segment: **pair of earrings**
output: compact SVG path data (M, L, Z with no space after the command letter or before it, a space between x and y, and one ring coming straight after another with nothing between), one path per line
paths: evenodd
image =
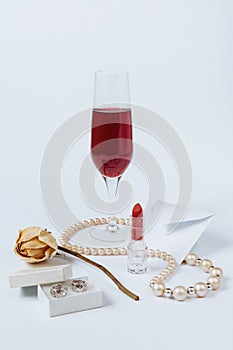
M59 298L64 297L66 296L68 292L68 288L62 283L57 283L50 286L50 294L55 298ZM85 280L80 279L76 279L72 281L71 286L72 291L76 293L83 292L87 289L87 281Z

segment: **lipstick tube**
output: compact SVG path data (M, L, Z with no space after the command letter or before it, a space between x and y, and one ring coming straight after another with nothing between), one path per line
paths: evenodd
M127 268L130 273L137 274L141 274L147 272L147 252L148 248L144 240L143 235L143 211L141 206L138 202L133 208L132 212L131 221L131 240L127 248Z

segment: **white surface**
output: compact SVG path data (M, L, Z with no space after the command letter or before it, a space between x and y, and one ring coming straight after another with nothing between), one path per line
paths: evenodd
M28 345L33 343L33 350L38 350L45 345L51 349L71 349L76 344L85 349L127 348L138 349L154 346L158 349L232 349L232 301L232 255L233 251L232 220L233 164L232 160L233 138L232 100L233 82L232 14L233 4L231 0L184 0L106 1L44 1L13 0L0 3L0 49L1 101L0 105L1 125L0 131L1 149L1 266L0 300L1 340L5 349L25 349L25 338ZM103 273L76 260L73 266L74 274L86 274L103 289L105 307L97 309L50 319L41 311L32 288L25 290L9 289L8 275L18 268L19 259L12 252L18 229L31 225L39 225L53 229L41 203L39 189L39 173L41 156L48 140L58 125L77 112L90 106L92 102L93 72L105 64L116 65L129 70L132 102L155 110L165 117L175 128L185 143L192 162L194 181L192 205L199 210L213 212L216 216L194 249L201 257L209 257L224 270L225 276L221 290L202 300L194 300L183 303L177 303L170 300L155 298L148 287L149 279L162 266L152 262L150 272L142 276L131 276L127 273L124 258L95 258L105 265L128 287L139 294L142 300L134 302L119 291ZM170 285L180 284L189 285L205 277L198 269L182 267L177 275L170 280ZM78 199L78 205L84 218L84 208ZM174 181L172 177L167 190L174 188Z
M68 279L72 276L72 268L71 264L65 264L65 261L58 258L54 258L38 264L28 264L24 263L24 269L16 271L9 275L9 284L11 288L24 287L34 286L35 285L55 282L64 281Z
M60 298L55 298L51 296L50 292L51 284L41 285L38 286L38 300L45 310L46 314L51 317L57 316L80 311L88 310L100 307L103 305L103 301L102 292L99 288L95 287L92 283L88 281L88 285L86 291L77 293L73 292L71 288L73 278L63 283L63 286L67 288L67 296ZM84 278L87 280L87 277Z

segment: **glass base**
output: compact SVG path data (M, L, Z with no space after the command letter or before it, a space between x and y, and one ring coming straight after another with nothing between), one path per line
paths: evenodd
M147 268L145 267L141 267L143 266L137 267L139 266L134 267L130 266L132 267L128 267L128 272L129 272L133 274L144 274L147 270Z
M93 227L90 231L90 236L96 240L97 241L108 243L115 243L120 245L128 242L130 238L130 227L125 225L117 225L117 228L113 231L112 231L108 229L108 225L101 225L97 227Z

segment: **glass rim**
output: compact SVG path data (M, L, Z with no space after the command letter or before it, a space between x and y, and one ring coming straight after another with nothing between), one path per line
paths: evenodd
M95 74L106 74L104 73L108 74L106 73L113 74L123 74L123 73L128 75L128 71L126 70L108 69L102 69L95 71Z

